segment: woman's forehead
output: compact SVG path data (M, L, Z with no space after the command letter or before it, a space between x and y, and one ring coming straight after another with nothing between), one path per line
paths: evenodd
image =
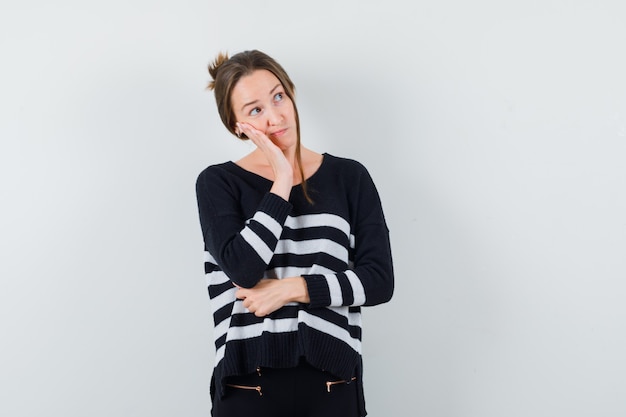
M241 105L250 101L262 99L264 97L272 94L276 87L281 87L282 85L280 81L274 74L267 70L261 69L253 72L241 78L234 87L231 94L233 105L236 108Z

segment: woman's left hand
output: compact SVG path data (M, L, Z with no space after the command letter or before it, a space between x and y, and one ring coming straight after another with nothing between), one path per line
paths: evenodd
M259 317L264 317L279 309L290 302L294 302L309 303L309 298L306 283L302 277L291 277L293 278L275 279L263 279L256 284L253 288L248 289L237 286L236 298L243 300L243 305L252 313Z

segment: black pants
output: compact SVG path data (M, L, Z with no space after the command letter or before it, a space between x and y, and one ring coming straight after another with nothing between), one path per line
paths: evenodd
M316 369L304 363L295 368L282 369L262 368L257 372L244 376L232 377L227 380L226 393L224 397L214 399L212 417L359 417L358 406L357 389L355 380L343 381L326 372Z

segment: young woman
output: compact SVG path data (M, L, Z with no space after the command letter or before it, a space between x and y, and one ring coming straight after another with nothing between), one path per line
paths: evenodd
M354 417L366 415L363 391L361 344L361 307L387 302L393 294L393 270L388 231L377 191L367 170L356 161L315 152L301 145L299 117L294 98L294 85L284 69L273 59L259 50L240 52L231 57L221 53L209 67L219 114L226 128L243 140L251 140L257 147L240 160L209 166L198 177L196 187L200 219L205 245L205 269L213 313L216 359L211 385L212 413L213 417L268 416Z

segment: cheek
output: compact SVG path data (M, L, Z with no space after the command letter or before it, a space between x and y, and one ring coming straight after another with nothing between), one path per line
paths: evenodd
M296 112L294 107L292 106L289 111L290 116L294 123L296 122Z
M246 116L248 115L235 114L234 120L235 126L235 128L237 123L245 123L255 128L256 129L258 129L258 125L259 123L258 119L256 119Z
M245 120L243 120L238 121L241 123L245 123L252 127L252 128L257 130L261 132L262 133L267 134L266 130L265 129L261 124L263 122L259 122L259 120L254 120L253 122Z

